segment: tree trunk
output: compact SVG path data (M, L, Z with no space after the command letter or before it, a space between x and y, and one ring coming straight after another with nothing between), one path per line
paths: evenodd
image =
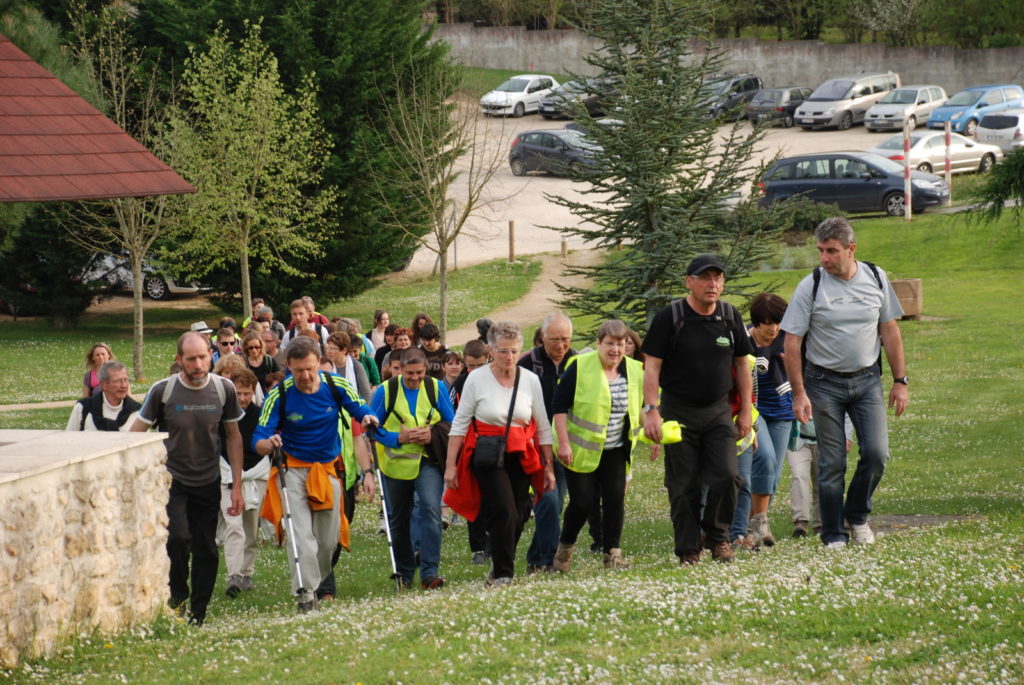
M143 318L144 314L143 305L143 295L144 279L142 269L142 254L131 254L131 264L133 279L133 344L132 359L135 382L143 382L145 378L144 373L143 350L144 333Z
M448 295L447 291L448 281L448 252L447 247L439 251L439 259L440 263L439 274L439 326L442 344L446 344L446 340L448 324Z
M251 286L249 268L249 256L247 248L241 251L241 294L243 306L243 321L251 318L252 314L252 305Z

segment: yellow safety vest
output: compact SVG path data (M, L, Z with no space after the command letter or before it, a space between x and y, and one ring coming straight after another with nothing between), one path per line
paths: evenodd
M416 405L416 415L413 417L405 395L402 377L400 376L393 410L383 424L384 429L393 432L398 432L404 427L423 426L428 424L428 414L430 417L429 426L441 421L440 412L436 409L432 410L425 387L427 382L435 384L435 396L439 397L441 391L437 379L428 376L424 378L419 389ZM403 444L396 449L377 443L377 450L379 469L388 477L400 480L412 480L418 477L421 459L425 452L425 446L414 443ZM384 407L390 406L390 383L384 383Z
M343 408L339 413L339 434L341 439L342 451L342 459L345 469L345 484L344 489L347 490L353 486L358 476L358 466L355 458L354 441L355 439L352 430L351 416Z
M597 352L593 351L575 357L569 362L577 365L575 393L572 404L567 413L567 428L573 456L572 463L565 467L580 474L592 472L598 467L606 439L607 427L611 412L611 397L610 386ZM627 403L630 432L628 436L631 453L643 428L640 414L643 401L643 368L641 362L626 357Z

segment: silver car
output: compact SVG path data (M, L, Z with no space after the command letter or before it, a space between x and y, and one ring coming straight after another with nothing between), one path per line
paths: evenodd
M997 146L980 143L959 134L952 133L950 147L951 173L978 172L988 172L996 162L1003 158L1002 150ZM922 130L910 134L910 167L926 172L944 173L946 151L945 147L944 132L930 132ZM868 151L883 157L902 163L904 159L904 150L903 135L898 133Z
M980 142L999 146L1003 152L1009 154L1013 149L1024 148L1024 109L1012 109L984 116L980 122L976 131L976 139Z
M909 128L914 129L918 123L927 123L929 114L943 104L947 98L947 94L941 87L932 85L911 85L901 87L889 92L868 110L864 121L865 127L868 131L902 130L905 121L909 122Z

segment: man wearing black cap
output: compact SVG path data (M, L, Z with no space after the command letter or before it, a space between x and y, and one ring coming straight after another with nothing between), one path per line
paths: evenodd
M686 268L687 298L676 300L655 315L642 348L646 355L644 383L644 431L649 438L660 442L662 419L675 419L684 426L682 442L665 446L665 485L668 490L676 553L682 565L696 564L700 558L702 528L716 561L731 562L734 556L728 540L728 528L733 517L737 495L738 470L736 440L751 431L751 402L752 380L746 356L753 352L740 313L731 305L720 300L725 280L725 266L719 258L706 254L695 257ZM735 422L729 394L735 389L739 407ZM702 521L700 517L702 486L709 488Z

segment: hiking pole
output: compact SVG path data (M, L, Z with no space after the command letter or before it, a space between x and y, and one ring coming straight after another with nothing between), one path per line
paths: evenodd
M297 594L301 600L306 591L302 578L297 543L288 495L285 483L285 476L288 470L281 447L273 447L272 462L278 469L278 480L283 504L287 535L289 540L298 588Z
M381 501L384 518L384 523L392 571L390 578L396 582L396 591L401 591L403 583L400 573L397 570L397 566L392 535L391 531L386 491L377 460L376 454L373 454L373 464L377 481L380 486L381 494Z

